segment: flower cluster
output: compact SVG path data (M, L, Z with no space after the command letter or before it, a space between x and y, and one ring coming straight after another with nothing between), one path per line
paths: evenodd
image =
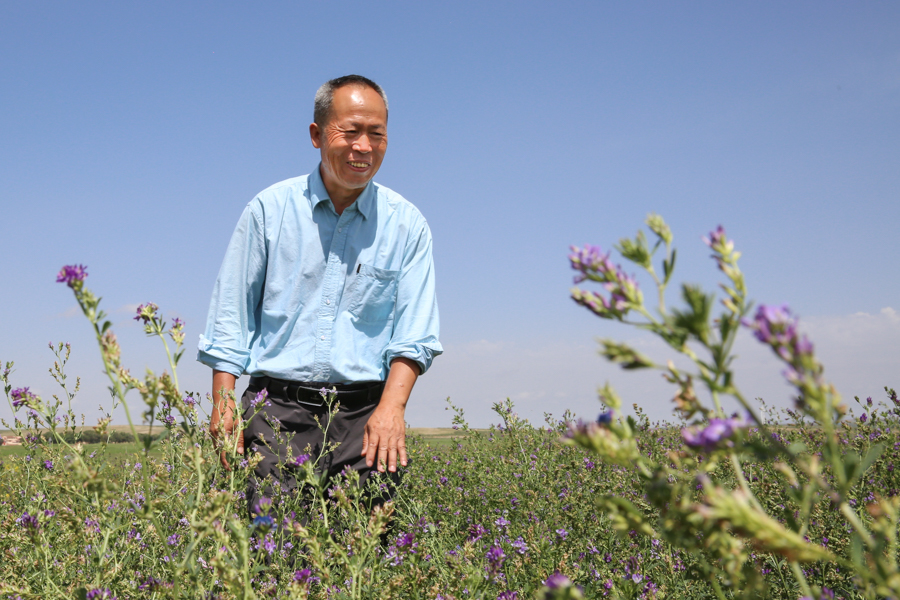
M799 358L812 355L813 351L813 346L806 336L798 333L798 322L787 305L784 304L780 306L760 305L753 320L745 320L743 324L753 330L756 338L760 341L771 346L782 359L792 364Z
M59 283L65 283L71 288L81 287L83 281L88 274L86 270L87 266L80 265L67 265L63 267L58 274L56 281Z
M313 575L312 571L308 568L304 568L295 572L293 577L294 581L300 584L304 584L317 583L320 581L320 578Z
M489 578L494 579L499 575L505 561L506 556L501 547L497 545L493 545L487 552L485 556L487 563L487 570Z
M175 343L179 345L183 343L184 337L184 321L178 317L172 319L172 323L169 330L169 334L172 339Z
M158 310L158 306L151 302L146 304L142 304L137 308L134 320L143 322L146 326L155 318Z
M681 432L682 438L688 447L708 452L725 447L733 447L732 439L741 427L746 425L744 421L738 417L733 417L728 419L712 418L704 428L694 427L684 428Z
M838 411L843 409L837 398L827 400L832 395L831 388L824 383L821 375L823 369L814 356L812 343L798 329L798 320L791 312L788 306L761 305L752 320L742 320L743 325L753 330L756 338L771 347L776 354L788 365L783 374L789 383L797 387L801 393L798 399L798 408L818 412L823 406L832 406Z
M588 279L601 283L609 293L609 298L597 293L574 288L571 293L573 299L601 317L621 319L632 309L642 305L643 296L635 279L624 272L621 267L612 263L607 252L605 255L599 246L587 245L583 248L571 247L572 253L568 256L573 269L580 273L573 278L576 284Z
M13 389L10 393L10 397L12 401L12 406L17 409L23 406L34 409L40 404L40 398L31 392L29 387Z
M268 393L266 389L263 389L255 395L255 397L250 400L250 404L252 408L256 409L261 408L264 406L271 406L271 404L268 400Z

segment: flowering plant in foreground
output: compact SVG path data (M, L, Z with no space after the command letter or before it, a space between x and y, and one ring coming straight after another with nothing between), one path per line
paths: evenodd
M600 391L601 399L617 418L602 415L599 423L571 425L569 442L589 449L611 464L632 464L643 481L644 502L639 505L615 495L605 495L600 501L620 531L638 533L683 549L703 559L696 576L707 580L718 598L759 595L768 585L753 557L761 552L782 558L795 578L797 594L808 598L833 597L832 590L809 581L809 565L830 563L853 574L861 597L900 597L900 571L898 567L897 524L900 496L873 494L864 507L855 500L863 479L885 449L885 444L873 443L863 452L841 447L847 440L839 435L847 409L833 386L826 382L810 341L799 332L797 319L787 306L759 306L753 314L738 261L740 254L721 226L703 238L726 281L721 285L723 310L714 317L715 296L693 285L682 285L683 308L668 308L664 296L676 263L672 232L659 215L650 215L645 222L655 238L652 249L643 231L615 247L624 258L649 273L657 289L658 306L651 313L635 280L597 247L572 248L571 267L578 272L574 282L592 281L601 283L609 295L573 288L572 298L601 318L614 320L652 332L693 365L690 371L676 367L672 360L660 365L622 342L601 340L603 356L627 369L657 369L676 389L673 400L678 417L688 422L681 431L682 447L659 458L638 451L637 422L621 416L621 400L609 384ZM801 443L786 444L738 389L732 368L734 340L741 326L746 327L785 364L784 375L797 394L792 416L799 427L817 430L822 444L812 449ZM834 553L827 543L813 543L807 535L823 511L836 512L850 538L850 557ZM770 462L781 476L768 484L779 486L785 500L776 506L764 504L750 484L746 463L750 458ZM731 397L744 414L728 416L723 409L722 399ZM653 257L663 247L662 273L654 268ZM701 400L696 385L708 392L711 406Z
M606 411L596 421L572 423L569 414L536 427L517 415L510 401L493 406L502 423L488 430L472 430L456 408L453 439L438 443L408 436L409 457L393 502L371 511L369 503L388 482L375 476L364 491L355 485L353 472L327 484L319 471L331 448L328 443L284 456L281 468L297 480L299 493L285 493L276 486L252 508L243 493L257 454L236 455L236 437L212 440L198 395L179 391L175 371L186 329L178 319L163 320L158 306L145 302L136 315L148 334L165 342L170 371L134 379L125 368L120 347L85 283L85 267L65 268L58 279L72 289L95 331L116 403L138 393L143 401L143 420L162 436L146 434L138 444L90 444L71 407L80 383L67 379L68 344L50 345L56 360L51 372L64 392L46 401L32 388L12 384L13 364L7 362L0 376L23 446L0 447L0 599L65 598L279 598L534 599L755 597L870 598L891 596L874 576L887 578L896 547L886 543L880 561L868 541L891 540L895 522L880 502L900 494L900 398L888 389L888 407L869 398L858 403L863 412L858 418L840 404L833 429L810 425L809 410L824 403L811 394L788 413L790 424L769 409L733 416L703 405L686 382L713 379L714 364L695 374L662 368L678 386L676 404L687 423L652 423L636 407L636 417L622 418L620 408ZM754 331L786 361L786 374L803 386L825 385L808 344L796 332L796 321L784 307L772 307ZM640 314L644 301L637 283L598 249L584 255L585 271L597 266L611 312L628 319ZM838 481L827 461L802 450L827 448L827 430L837 435L837 462L849 466L847 491L832 493ZM652 368L655 362L622 344L606 341L603 352L627 368ZM840 505L846 504L872 537L863 540ZM114 439L108 414L95 427L106 442ZM270 401L263 391L241 408L251 413ZM688 324L669 332L664 322L658 331L677 341ZM755 328L754 311L744 308L746 326ZM714 232L709 241L728 246L723 232ZM231 470L221 467L218 452L224 447ZM321 391L332 412L336 407L330 390ZM605 397L616 407L614 390L605 388ZM794 580L798 568L810 591ZM330 417L325 415L320 425L328 433ZM663 274L675 263L672 251Z

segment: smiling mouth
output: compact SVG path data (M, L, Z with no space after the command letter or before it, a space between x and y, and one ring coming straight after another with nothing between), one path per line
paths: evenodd
M370 166L369 163L364 162L360 162L348 161L349 165L355 168L366 168Z

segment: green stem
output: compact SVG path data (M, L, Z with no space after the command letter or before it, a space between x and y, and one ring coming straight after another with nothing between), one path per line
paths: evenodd
M857 532L863 539L867 546L871 547L876 543L871 534L847 502L842 502L840 505L840 511L850 523Z
M729 453L730 461L735 472L735 476L741 489L747 496L750 501L755 508L764 513L766 512L755 496L750 488L748 483L744 477L742 467L736 453L733 451Z
M169 348L164 336L164 333L157 324L156 329L156 333L160 338L163 344L172 373L173 382L176 390L180 390L177 375L177 368L175 362L174 362Z
M726 600L726 597L715 575L713 574L710 580L714 591L717 597L721 600Z
M792 561L790 564L791 569L799 585L804 596L812 597L812 592L798 562Z

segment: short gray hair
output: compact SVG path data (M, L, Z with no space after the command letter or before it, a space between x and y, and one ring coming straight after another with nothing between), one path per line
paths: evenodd
M331 116L334 92L338 89L350 85L356 85L370 88L377 92L384 102L387 116L388 104L387 96L381 86L369 79L360 75L347 75L327 81L319 88L315 96L314 109L314 121L320 128L324 127Z

